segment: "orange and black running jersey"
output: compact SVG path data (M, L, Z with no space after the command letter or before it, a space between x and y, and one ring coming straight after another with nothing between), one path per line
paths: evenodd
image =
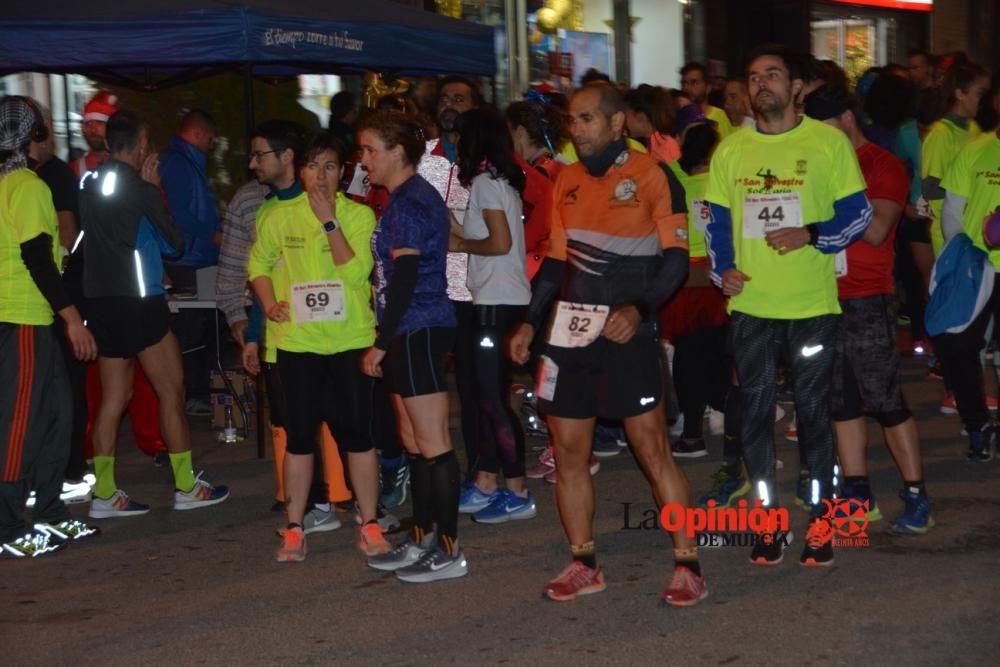
M554 186L552 224L548 257L566 262L566 272L562 283L561 298L575 302L615 306L635 302L643 295L658 271L662 260L661 251L670 248L687 249L687 220L685 199L682 186L648 155L626 149L602 177L591 176L580 162L562 168Z

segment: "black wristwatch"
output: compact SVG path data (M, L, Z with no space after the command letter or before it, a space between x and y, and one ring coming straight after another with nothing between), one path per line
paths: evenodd
M809 234L809 238L808 245L815 246L817 245L819 238L819 230L817 224L809 224L804 226Z
M323 227L326 233L330 233L336 231L339 227L339 223L334 219L323 223Z

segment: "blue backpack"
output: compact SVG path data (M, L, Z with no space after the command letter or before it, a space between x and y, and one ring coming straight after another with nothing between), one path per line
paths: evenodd
M935 336L947 333L959 333L967 328L983 309L992 294L995 270L984 251L973 245L972 241L965 233L959 233L948 242L935 262L930 282L930 296L925 315L925 327L929 335Z

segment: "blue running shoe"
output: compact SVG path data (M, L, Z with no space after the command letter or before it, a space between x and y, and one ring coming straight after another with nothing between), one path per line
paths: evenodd
M527 496L523 498L508 489L498 489L497 496L489 505L472 516L473 522L489 524L496 524L514 520L524 520L533 518L537 515L534 497L529 491Z
M409 467L405 463L394 468L384 466L380 466L381 488L381 494L379 498L379 503L386 508L394 508L403 504L407 496L407 484L409 480Z
M869 506L864 518L870 523L882 520L883 516L872 493L867 498L855 492L854 488L845 482L841 488L841 497L846 500L851 500L855 501L860 505L867 501ZM852 514L851 520L857 523L861 522L860 516Z
M487 507L500 493L499 488L491 494L483 493L474 483L470 483L461 493L459 499L459 513L473 514Z
M905 489L898 494L904 503L904 510L902 515L893 525L891 529L893 533L905 535L916 534L926 534L935 524L931 511L931 505L926 494Z
M718 508L735 507L737 499L746 495L751 489L750 483L740 476L732 476L723 465L712 476L713 484L710 490L701 496L698 501L699 507L707 508L709 500L714 500Z

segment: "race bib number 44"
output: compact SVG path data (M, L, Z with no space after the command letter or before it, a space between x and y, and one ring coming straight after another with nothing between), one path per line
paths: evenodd
M554 346L567 348L586 347L596 340L603 328L610 310L608 306L572 303L559 301L548 342Z
M800 198L798 193L779 193L771 195L752 195L745 198L743 206L742 224L743 238L764 238L766 233L777 229L803 226L802 219Z
M327 281L326 282L300 283L292 286L292 304L296 322L303 323L326 321L338 321L346 319L343 281Z

